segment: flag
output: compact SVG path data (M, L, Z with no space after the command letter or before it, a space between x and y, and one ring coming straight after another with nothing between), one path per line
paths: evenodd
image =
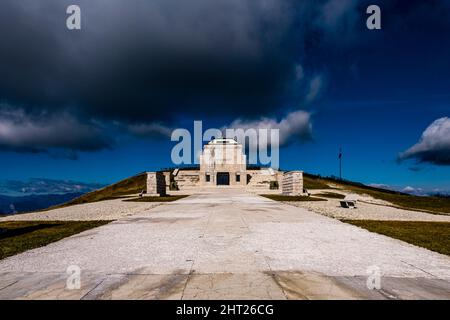
M342 157L342 152L340 148L339 153L339 154L338 158L341 159Z

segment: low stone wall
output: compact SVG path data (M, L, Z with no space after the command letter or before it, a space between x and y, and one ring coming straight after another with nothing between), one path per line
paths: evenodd
M165 179L165 184L166 192L167 194L170 190L171 177L171 173L170 171L166 171L161 173L163 174Z
M243 172L239 172L241 182L235 182L235 173L230 173L230 187L241 187L247 191L252 193L279 194L299 195L303 194L303 171L291 171L285 173L281 171L268 169L258 169L254 170L247 170ZM180 191L197 190L202 187L215 187L215 177L211 175L211 182L207 183L202 178L205 174L198 170L189 170L177 169L172 173L173 179L176 183ZM165 177L165 181L159 183L164 185L167 193L172 193L169 187L170 186L171 174L168 170L164 172L158 173ZM156 178L148 178L148 182L151 186L148 186L149 194L155 194L155 185ZM278 189L269 189L272 182L278 182ZM250 180L247 185L247 176L251 176ZM149 174L157 174L154 172ZM161 194L158 191L156 194Z
M147 191L146 195L149 196L162 196L166 195L166 179L163 173L157 172L147 172Z
M190 170L179 170L177 174L174 178L174 180L177 184L178 188L181 190L187 188L197 187L200 185L199 178L199 173L198 171Z
M303 172L301 171L291 171L284 173L282 180L281 187L283 196L284 195L288 195L292 196L301 195L303 194Z

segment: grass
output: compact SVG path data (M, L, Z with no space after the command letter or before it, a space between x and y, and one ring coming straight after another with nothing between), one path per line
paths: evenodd
M450 199L434 197L424 196L400 195L385 194L381 192L370 192L369 194L375 198L381 199L389 202L399 207L407 209L427 211L433 213L450 213Z
M344 199L345 197L345 195L339 193L329 192L324 192L322 193L314 194L314 196L324 197L327 198L340 199Z
M44 246L50 243L55 242L64 238L81 232L90 229L107 224L112 221L25 221L15 221L11 222L0 222L0 259L1 259L35 248Z
M367 186L361 183L344 180L340 180L332 177L324 178L320 176L304 173L304 185L306 189L327 189L320 186L327 185L329 190L330 188L327 184L332 184L342 189L350 191L359 194L366 194L375 198L389 202L395 206L405 209L421 211L437 214L450 213L450 198L427 196L416 196L390 190Z
M405 209L421 211L437 214L445 214L450 213L450 198L425 196L418 196L410 195L399 192L372 187L359 183L345 180L341 180L333 177L325 177L304 173L304 188L308 190L321 189L335 189L337 188L360 194L367 194L374 198L386 201L397 207ZM79 204L115 199L128 195L136 194L146 189L146 173L142 173L101 189L90 192L66 203L46 209L47 210ZM326 200L320 198L311 197L296 199L288 198L278 201L315 201ZM324 192L318 195L319 197L340 199L344 196L331 192ZM129 199L129 201L145 201L151 202L167 201L163 198L156 200L146 197L145 200ZM168 201L173 201L178 199L170 198Z
M317 189L332 189L327 183L326 181L320 178L317 178L313 176L307 175L309 174L304 174L303 177L304 188L308 190Z
M307 196L296 196L276 195L260 195L267 198L268 198L272 200L279 201L328 201L325 199L315 197Z
M358 226L373 232L381 234L404 241L408 243L450 256L450 222L438 222L400 221L382 221L360 220L341 220L344 222Z
M75 199L58 206L49 208L49 209L53 209L73 205L80 204L89 203L120 198L123 196L127 195L140 193L142 190L146 190L146 181L147 177L145 173L143 173L130 178L128 178L98 190L93 191L83 195Z
M348 184L341 184L343 188L359 194L368 194L374 198L383 200L389 202L398 207L406 209L416 210L439 214L440 213L450 213L450 198L426 196L417 196L405 194L398 192L380 189L361 186L357 186Z
M186 197L189 195L169 195L167 196L158 196L160 197L154 196L156 197L150 196L146 196L135 198L127 199L123 201L130 202L170 202L178 200Z

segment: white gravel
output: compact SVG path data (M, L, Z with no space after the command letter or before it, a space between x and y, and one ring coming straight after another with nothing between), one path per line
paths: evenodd
M65 272L68 265L78 265L84 272L111 273L188 274L194 270L198 274L217 273L253 273L275 271L317 272L321 274L335 276L365 276L370 266L378 266L384 275L399 277L417 277L450 279L450 257L421 248L298 208L253 195L223 191L219 193L200 194L162 205L151 210L64 239L41 248L34 249L0 261L0 272Z
M416 211L396 208L386 201L375 199L367 195L359 195L356 209L341 208L339 199L326 198L327 201L314 201L284 202L287 204L307 209L322 215L338 219L367 220L387 220L410 221L425 221L450 222L450 215L442 214L433 214L425 212ZM347 192L339 190L314 190L312 193L313 197L316 194L326 192L340 193L346 195Z
M112 200L108 200L91 203L70 206L62 208L39 212L13 215L2 218L0 218L0 221L73 221L109 220L115 220L138 213L141 213L153 208L161 204L161 202L126 202L121 199L116 199Z

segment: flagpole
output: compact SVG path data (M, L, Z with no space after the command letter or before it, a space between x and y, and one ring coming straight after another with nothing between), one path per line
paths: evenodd
M342 149L340 146L339 153L339 177L341 181L342 179Z

